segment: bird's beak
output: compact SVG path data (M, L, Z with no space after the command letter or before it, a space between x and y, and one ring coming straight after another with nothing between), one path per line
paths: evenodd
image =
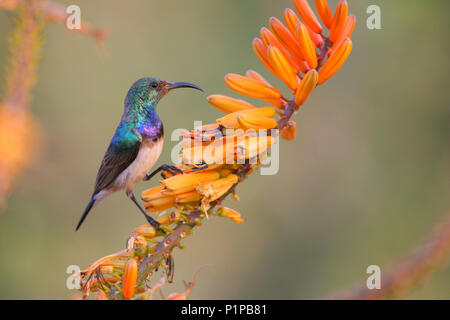
M168 89L169 91L173 89L180 88L191 88L199 90L203 92L203 89L193 84L185 82L169 82L168 85Z

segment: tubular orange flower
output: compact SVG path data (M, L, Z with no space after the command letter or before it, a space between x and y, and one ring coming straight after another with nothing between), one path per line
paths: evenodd
M279 98L282 96L279 90L260 83L260 82L240 75L234 74L227 74L225 77L225 82L229 88L237 92L250 97L259 98Z
M293 140L296 136L296 122L294 121L289 121L285 127L281 130L281 135L284 139L289 140Z
M168 197L163 197L153 200L148 201L145 205L144 205L147 212L158 212L163 211L172 207L175 205L176 201L175 197L171 196L166 196Z
M164 188L163 186L158 186L144 191L143 193L142 191L141 198L145 201L147 201L157 199L163 196L163 194L161 193Z
M273 86L263 77L257 72L253 70L247 70L246 75L247 77L261 82L271 87ZM272 105L280 109L283 109L286 104L286 99L285 101L283 97L275 99L266 98L264 99L263 100Z
M287 61L284 57L280 50L276 46L269 45L268 50L268 57L271 64L276 72L278 77L286 83L291 90L295 90L298 85L298 81L296 75L296 71L292 69Z
M331 28L329 37L330 41L334 43L342 32L346 23L348 12L348 4L347 4L346 0L340 0L340 2L339 2L333 19L333 23Z
M247 102L243 100L237 99L232 98L224 95L220 95L216 94L217 95L211 95L207 97L207 101L213 106L221 111L225 112L226 113L230 113L243 110L255 108L254 106Z
M330 9L328 4L326 0L315 0L315 5L320 18L327 29L331 29L333 20L333 17Z
M304 62L302 61L303 57L298 57L294 55L294 56L288 51L277 37L267 28L263 27L260 31L260 35L263 42L266 47L272 45L278 48L282 52L284 57L289 63L296 73L300 70L300 71L304 72L306 66ZM277 71L272 65L273 72L274 70L274 75L278 76ZM269 63L271 61L268 59Z
M238 160L244 160L253 158L265 152L269 147L275 143L275 138L268 136L264 137L264 136L259 137L255 136L253 137L245 137L245 139L241 139L234 147L236 156Z
M352 14L347 17L346 22L344 28L341 33L332 47L333 49L340 45L346 38L350 38L353 32L356 25L356 19L355 15Z
M301 49L295 37L295 33L291 34L289 30L283 25L281 21L274 17L271 17L269 20L270 29L273 33L282 43L290 52L293 56L303 57L302 54Z
M253 70L247 70L246 72L246 76L249 78L262 82L262 83L267 85L271 87L273 86L261 75L257 72Z
M240 125L245 129L269 129L274 128L277 126L277 122L275 119L259 115L260 114L250 113L244 113L240 115L239 115L237 119Z
M297 31L296 33L298 23L302 22L301 21L293 10L289 8L286 8L284 12L284 19L286 26L289 30L291 34L295 37L297 33Z
M240 213L230 208L226 207L222 207L218 209L217 213L219 216L228 218L233 221L240 224L241 223L242 223L246 220L242 219L242 218Z
M299 106L303 105L303 104L307 99L316 86L318 81L318 72L315 70L311 70L305 75L296 91L295 100L296 105Z
M246 110L239 111L232 113L229 114L223 117L216 120L217 122L226 128L237 128L241 127L241 125L238 120L238 117L243 114L254 114L265 117L273 117L276 111L271 107L265 107L263 108L258 108Z
M319 34L322 32L322 28L318 20L313 11L306 0L293 0L294 5L301 18L304 22L307 25L315 32Z
M133 296L137 279L137 264L135 259L129 259L126 265L122 278L122 288L124 297L128 300Z
M326 81L338 71L345 62L351 52L352 48L352 42L350 39L346 39L341 45L336 48L336 49L328 59L319 73L319 79L318 84L322 84Z
M215 171L209 171L205 172L195 172L187 174L179 175L171 177L160 182L161 184L170 189L173 190L185 188L185 192L194 190L197 184L207 181L215 180L220 178L219 172Z
M297 72L300 70L300 67L297 60L294 60L294 58L291 54L276 36L268 29L264 27L260 29L260 36L263 43L266 48L266 51L268 51L268 47L271 45L276 47L283 52L283 54L288 61L292 68ZM272 65L269 58L267 52L267 60L271 66L274 75L277 76L277 71Z
M237 119L240 114L242 114L243 111L237 111L232 113L231 113L223 117L216 119L217 123L226 128L238 128L241 126L240 125Z
M306 27L303 23L299 23L297 27L297 36L301 46L303 54L310 68L314 69L316 68L318 64L317 59L316 49L312 41L308 31Z
M192 191L190 192L184 193L177 196L176 198L176 202L179 203L186 203L198 201L200 200L200 194L196 191Z
M275 75L275 72L269 62L267 56L267 48L266 46L261 39L257 38L254 38L252 45L255 54L263 64L269 71Z

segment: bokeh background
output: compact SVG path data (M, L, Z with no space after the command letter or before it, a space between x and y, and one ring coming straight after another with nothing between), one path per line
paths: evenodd
M373 1L349 0L350 10L357 18L357 26L353 37L354 49L348 61L335 77L317 90L296 116L298 127L297 140L280 144L280 171L274 176L253 175L237 189L242 201L227 200L228 204L243 214L247 220L242 226L221 218L211 218L186 241L186 249L175 251L175 283L164 288L166 294L183 289L182 280L190 281L196 270L205 265L189 298L224 299L291 299L320 298L365 281L367 265L375 264L384 267L404 257L429 234L433 225L450 210L450 94L448 89L449 1ZM250 68L259 71L275 84L280 84L265 69L252 52L251 42L272 15L281 18L284 8L293 6L289 0L106 1L60 1L81 6L82 18L108 30L107 55L101 57L91 38L68 32L62 25L49 25L46 30L39 82L35 88L32 109L45 129L46 148L19 180L6 208L0 215L0 298L67 299L76 293L66 288L66 266L74 264L84 267L99 257L122 249L131 230L145 221L124 194L116 194L95 208L79 232L75 233L74 228L90 197L97 169L122 112L123 98L133 81L144 76L156 76L172 81L190 81L203 87L207 93L231 93L222 82L226 73L243 73ZM194 120L213 121L221 114L207 105L203 95L188 90L181 90L166 97L158 106L167 134L178 128L192 128ZM445 267L405 298L450 299L450 268ZM0 61L3 66L8 55L7 38L13 22L11 13L0 12ZM378 4L382 11L382 30L367 30L366 10L369 4ZM165 150L158 164L169 162L172 143L166 139ZM138 185L137 192L154 185L154 181ZM338 1L329 1L333 9Z

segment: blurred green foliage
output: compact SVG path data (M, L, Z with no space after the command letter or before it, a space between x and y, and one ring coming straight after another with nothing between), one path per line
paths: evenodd
M365 1L349 1L350 9L357 16L357 26L353 37L354 49L348 61L333 79L316 91L295 118L298 124L297 139L280 145L281 162L279 173L274 176L253 175L237 189L242 201L231 204L247 218L246 224L238 225L222 218L211 218L186 241L186 250L175 250L175 283L164 288L165 293L183 290L182 280L191 280L194 272L203 265L214 265L202 270L190 298L283 299L319 298L366 280L366 266L375 264L385 267L403 257L430 233L432 226L450 209L450 116L448 82L449 21L447 16L449 1ZM106 1L69 0L62 3L80 5L82 18L108 30L107 56L100 57L90 38L70 33L61 25L50 25L47 29L39 82L35 89L32 110L45 128L47 148L21 178L6 210L0 214L0 298L69 298L75 293L66 289L66 266L76 264L84 267L99 257L122 249L131 230L145 221L124 194L116 194L94 209L80 232L74 233L75 225L89 198L100 161L121 115L124 96L134 80L144 76L156 76L172 81L190 81L203 87L207 93L230 93L223 83L223 75L230 72L243 74L249 67L258 71L279 86L253 54L250 43L271 15L280 18L285 7L293 7L289 0ZM170 132L177 128L192 128L194 120L213 121L221 115L200 96L187 90L168 95L158 106L168 137L159 164L170 162ZM426 284L405 298L450 298L450 269L444 267ZM11 13L0 12L0 61L3 65L7 55L7 37L12 25ZM368 4L380 4L382 12L382 30L368 30L365 23ZM140 184L137 191L156 185L154 181Z

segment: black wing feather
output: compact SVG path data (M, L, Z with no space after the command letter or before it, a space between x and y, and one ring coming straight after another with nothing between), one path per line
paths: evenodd
M94 195L104 189L109 187L120 174L135 160L139 151L141 143L136 143L134 146L125 152L119 153L113 153L110 148L106 151L96 178L95 187L93 194Z

